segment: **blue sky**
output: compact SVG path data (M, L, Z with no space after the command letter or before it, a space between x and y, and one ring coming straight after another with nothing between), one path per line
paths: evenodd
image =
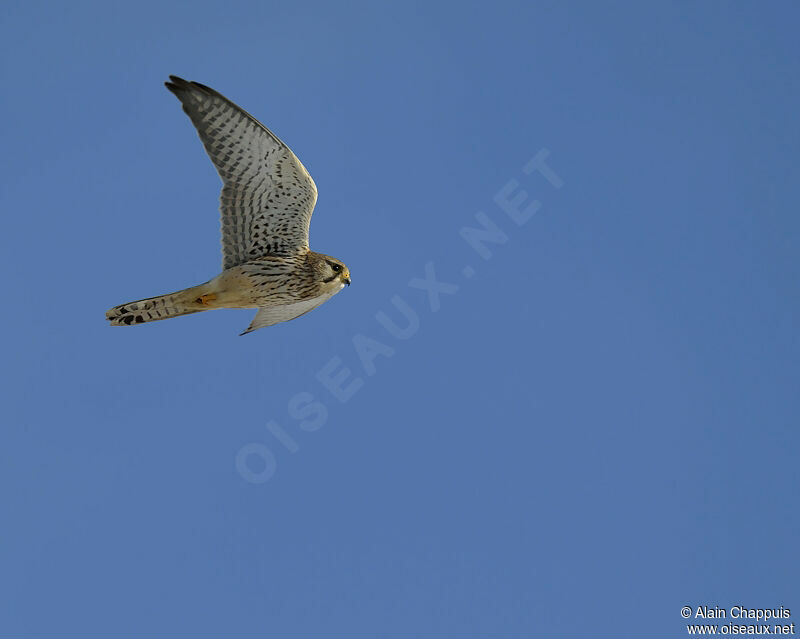
M488 3L205 3L10 3L2 25L3 135L4 408L0 468L3 509L0 632L3 637L383 637L682 636L681 606L800 607L798 593L798 299L800 50L795 3L492 2ZM287 142L314 176L320 195L311 230L311 247L345 261L354 285L308 316L242 337L251 311L204 313L127 329L111 329L103 318L109 306L203 282L220 270L216 175L179 103L161 84L170 73L209 84L254 114ZM474 246L480 224L490 225L492 240ZM537 156L551 172L524 169ZM441 281L432 297L419 280Z

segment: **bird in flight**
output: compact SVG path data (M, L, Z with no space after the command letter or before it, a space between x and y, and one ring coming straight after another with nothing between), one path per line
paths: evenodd
M106 316L112 326L127 326L220 308L257 308L258 312L242 335L261 328L299 317L324 303L350 283L350 271L339 259L309 250L309 224L317 198L317 190L313 180L294 153L272 132L238 106L209 87L174 76L164 85L181 101L223 183L220 199L223 265L222 273L205 283L176 292L118 305L107 311Z

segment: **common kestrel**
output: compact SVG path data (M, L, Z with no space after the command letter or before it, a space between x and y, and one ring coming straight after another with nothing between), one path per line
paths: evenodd
M105 315L113 326L134 325L218 308L259 308L245 333L298 317L322 304L351 282L348 268L340 260L310 250L308 238L310 220L318 196L314 181L296 156L277 136L238 106L208 86L171 76L165 85L182 103L223 182L220 200L223 262L223 271L208 282L176 292L120 305L109 310Z

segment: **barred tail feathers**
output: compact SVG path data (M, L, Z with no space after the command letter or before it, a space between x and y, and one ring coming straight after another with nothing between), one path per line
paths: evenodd
M106 317L110 322L112 326L124 326L162 320L203 311L209 309L201 304L198 299L203 293L203 285L186 289L177 292L126 303L112 308L106 312Z

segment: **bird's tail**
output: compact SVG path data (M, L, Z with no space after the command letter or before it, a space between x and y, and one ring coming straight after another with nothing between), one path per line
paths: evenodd
M209 306L205 303L204 284L173 293L131 302L114 307L106 312L106 317L110 322L112 326L120 326L131 325L167 319L193 313L209 310Z

